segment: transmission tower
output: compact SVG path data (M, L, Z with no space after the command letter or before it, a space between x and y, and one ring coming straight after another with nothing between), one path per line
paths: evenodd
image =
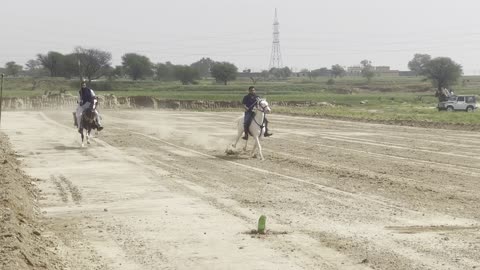
M279 31L279 23L277 17L277 9L275 9L275 16L273 26L273 39L271 55L269 67L269 69L274 68L279 68L283 67L282 59L280 50Z

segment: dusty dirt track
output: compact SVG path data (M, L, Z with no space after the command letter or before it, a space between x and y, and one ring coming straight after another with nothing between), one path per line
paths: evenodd
M38 184L42 192L41 204L50 237L58 242L60 254L73 269L480 269L480 134L473 132L403 127L275 115L270 116L274 136L263 141L265 161L254 160L246 154L226 156L224 151L234 137L236 113L206 113L163 111L103 111L106 129L87 148L81 149L78 134L74 131L70 112L7 112L2 118L2 130L6 133L26 166L27 173L42 180ZM261 236L248 234L261 214L266 214L269 233Z

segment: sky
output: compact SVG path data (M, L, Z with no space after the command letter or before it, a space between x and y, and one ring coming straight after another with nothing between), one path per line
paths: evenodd
M435 57L445 56L462 65L466 75L480 75L480 0L344 0L335 1L317 0L207 0L137 0L133 1L115 0L1 0L0 11L0 67L10 60L23 65L38 54L56 51L64 54L71 53L76 46L99 49L112 52L112 65L120 65L122 55L126 53L138 53L149 57L153 63L170 61L175 64L190 64L204 57L234 63L240 70L249 69L260 71L268 68L272 46L274 13L276 7L280 26L280 45L283 64L299 72L302 68L315 69L339 64L343 66L359 65L360 61L367 59L375 66L389 66L393 69L408 70L408 63L415 53L425 53Z

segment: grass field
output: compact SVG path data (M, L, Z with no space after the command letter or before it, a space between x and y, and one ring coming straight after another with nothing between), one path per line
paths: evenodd
M437 100L434 96L434 89L429 82L425 82L419 77L376 77L368 84L364 78L358 77L346 77L335 80L335 84L331 85L326 84L329 78L320 78L312 81L307 78L291 78L287 81L275 82L260 82L255 85L259 95L270 101L298 101L327 102L335 106L279 107L273 108L275 112L294 114L357 120L376 121L409 121L413 122L467 124L480 125L480 113L468 113L458 112L454 113L440 112L436 110ZM248 79L240 79L227 85L216 84L213 80L202 80L196 85L182 85L178 82L140 81L132 81L122 80L93 82L91 86L99 95L112 94L119 96L153 96L161 99L229 101L240 100L246 93L246 89L253 83ZM5 78L3 95L9 97L39 96L49 91L54 93L64 90L71 94L76 95L79 80L68 80L60 78L47 78L35 79L35 87L33 91L34 79L30 78ZM455 94L480 94L480 77L467 76L460 79L460 84L454 87Z

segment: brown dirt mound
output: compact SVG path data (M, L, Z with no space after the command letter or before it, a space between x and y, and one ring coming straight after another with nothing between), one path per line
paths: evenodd
M44 230L39 221L40 217L36 203L38 191L35 184L36 180L31 178L24 174L20 168L20 164L16 157L15 153L11 148L6 135L0 132L0 242L0 269L10 270L17 269L64 269L64 267L54 251L56 247L54 243L46 238L42 235Z

